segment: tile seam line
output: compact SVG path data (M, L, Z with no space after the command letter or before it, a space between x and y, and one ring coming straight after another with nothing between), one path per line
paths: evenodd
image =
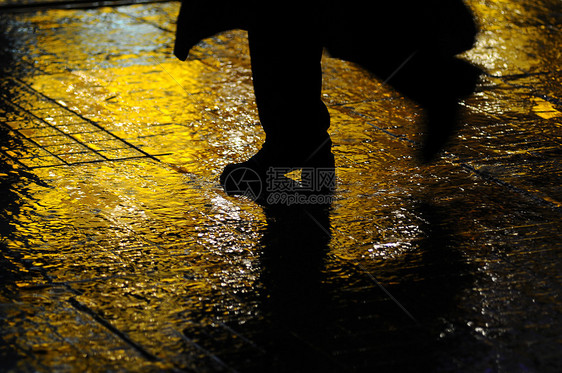
M122 142L128 146L138 151L143 154L147 157L152 159L158 162L158 163L162 163L162 161L153 155L150 154L136 146L109 131L96 122L90 119L63 105L56 100L38 91L29 85L18 78L14 78L18 83L26 87L33 92L38 95L46 99L64 110L69 112L94 126L95 127L104 132L107 133L114 138Z
M68 165L63 159L58 156L60 155L55 154L39 144L34 139L23 134L18 130L10 129L19 135L23 139L32 143L35 147L44 151L48 153L52 157L58 160L63 165ZM33 114L28 112L24 109L23 109L18 105L10 102L9 104L31 115L37 119L42 120L42 119L37 117ZM19 159L10 156L10 158L16 160L18 164L23 164ZM27 169L33 168L24 164L24 165Z
M137 21L141 23L145 23L150 25L158 29L167 33L175 33L175 31L161 26L154 22L150 21L147 20L137 16L120 11L119 9L114 9L117 7L113 7L112 11L118 14L128 17ZM161 1L154 1L155 3L172 2L172 1L163 0ZM139 3L142 4L148 4L152 1L150 1L143 3ZM131 5L138 4L133 2ZM126 4L124 5L128 5L130 4Z
M221 365L233 373L239 373L225 363L213 353L201 347L184 334L173 328L174 332L183 340L201 351L207 356ZM241 302L239 297L232 292L223 290L222 287L215 287L205 274L204 272L201 272L202 277L201 278L213 288L215 288L224 295L230 297L238 302ZM146 243L150 244L162 251L167 252L168 250L164 248L157 242L156 242L139 235L139 239ZM238 333L216 318L215 321L222 325L223 327L237 335ZM252 341L246 338L242 338L252 346L260 351L264 351ZM124 226L123 228L133 233L135 232L128 226ZM187 261L193 268L197 267L191 261ZM205 213L200 212L200 214L208 217ZM111 222L111 220L105 217L107 221ZM72 291L74 289L69 286ZM95 313L92 309L91 311ZM102 320L106 320L102 318Z
M82 10L95 9L103 7L116 7L132 5L138 5L177 2L173 0L101 0L97 1L93 0L61 0L43 4L37 2L28 4L12 4L0 6L0 11L8 13L23 13L39 11L45 11L58 9L69 10Z
M109 322L102 317L96 312L90 308L86 305L80 302L73 297L72 297L67 300L75 309L88 315L93 318L96 322L108 330L113 334L118 337L125 342L130 346L136 350L142 356L148 360L152 362L157 362L162 360L149 352L143 347L128 337L125 333L118 329Z
M460 167L473 173L484 179L492 181L497 184L517 193L529 198L537 203L551 208L556 211L560 211L562 209L551 202L545 200L490 175L487 175L479 171L465 163L461 163ZM65 107L56 100L36 90L24 82L16 78L15 80L32 91L65 110L68 111L99 129L111 135L111 136L143 154L147 157L161 163L163 162L155 156L148 153L110 132L91 119L85 117L69 108ZM415 142L386 130L370 122L366 122L377 130L381 131L394 138L412 144L416 144ZM368 120L371 119L369 116L352 110L353 113ZM23 136L29 141L35 143L33 140ZM67 163L59 158L65 165ZM58 159L59 157L53 154Z
M343 261L349 263L360 270L359 272L364 274L400 309L404 312L405 315L413 321L416 325L420 325L419 321L382 285L370 271L357 260L350 260L344 259L337 255L334 256ZM331 233L325 229L309 212L305 210L306 214L324 231L324 233L331 237ZM333 226L331 227L339 233L344 234L340 230ZM356 242L358 241L352 236L347 236Z
M145 159L149 157L142 155L140 156L133 156L120 158L110 159L103 159L87 161L81 161L69 163L61 164L44 165L34 166L24 166L30 169L35 169L48 168L77 166L84 165L101 163L110 162L119 162L132 160L137 159ZM167 156L173 153L162 153L161 154L157 154L154 156ZM22 163L19 160L18 163Z
M125 332L123 332L114 326L112 324L89 307L80 302L73 296L66 301L79 312L87 314L91 317L100 325L108 330L112 334L123 341L140 354L144 358L152 362L158 362L162 360L149 352L140 345L127 336ZM47 286L51 285L56 285L61 286L73 294L78 295L81 293L72 287L70 283L53 283L52 279L47 270L41 269L38 273L48 281ZM19 263L23 263L16 253L15 256L13 250L8 249L8 251Z
M240 373L231 367L220 359L218 356L202 346L191 338L190 338L184 333L178 331L174 329L172 329L178 337L188 344L192 346L199 351L209 358L214 362L219 365L224 369L232 373Z
M562 100L553 96L541 93L531 86L522 85L520 84L512 83L511 80L516 80L522 78L544 74L549 74L547 73L531 73L525 72L520 74L516 74L517 78L511 79L510 80L510 76L498 76L491 74L485 73L484 76L502 81L505 84L513 88L521 88L530 90L529 95L543 99L548 102L558 105L562 105Z
M9 105L15 107L23 112L40 121L44 123L49 127L54 129L63 136L69 138L75 142L86 147L88 149L101 157L105 160L109 159L95 149L90 147L86 142L80 141L72 134L66 133L57 127L49 123L39 116L18 104L17 103L9 102ZM56 154L47 149L48 146L43 146L36 142L34 138L28 136L21 132L21 129L12 129L13 131L18 133L20 136L34 144L37 147L47 152L52 156L63 163L58 165L70 165L65 161L58 156L61 154ZM48 135L43 137L53 137Z
M152 362L170 362L151 353L148 350L128 336L127 333L114 326L111 322L107 320L96 311L79 301L74 297L70 297L67 301L70 305L78 311L89 315L97 323L108 330L112 334L123 341L140 354L144 358ZM53 282L52 279L47 270L43 269L39 273L49 282L38 288L58 286L65 288L72 293L76 295L80 295L80 291L76 290L72 285L81 282ZM233 373L239 373L224 364L217 356L206 350L202 350L212 359L216 359ZM175 367L174 372L186 372L182 368ZM116 278L120 278L123 276L116 276ZM34 290L32 287L28 290ZM175 365L173 361L171 363ZM98 281L99 279L94 280Z
M485 180L491 181L511 191L521 195L533 201L537 204L551 209L558 212L562 212L562 208L553 203L548 201L518 187L512 185L498 178L491 175L488 175L465 163L458 163L459 167L476 175ZM416 142L405 137L397 135L374 124L370 120L371 118L367 115L352 110L352 112L362 118L367 119L367 123L376 130L380 131L390 136L395 139L408 143L415 146L418 145ZM451 158L454 154L446 152L448 153L447 158Z
M511 191L521 195L529 199L539 205L542 205L543 207L547 207L557 212L562 212L562 208L553 203L539 197L525 190L512 185L500 179L493 176L480 171L473 167L469 165L464 163L460 163L459 166L463 169L472 173L473 173L483 179L490 181L507 189Z
M6 158L13 161L19 165L20 166L27 170L30 170L31 168L22 162L18 158L14 157L11 156L4 151L5 150L0 149L0 154L4 156Z

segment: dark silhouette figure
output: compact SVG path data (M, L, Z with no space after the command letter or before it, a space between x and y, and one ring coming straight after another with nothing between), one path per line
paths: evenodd
M249 371L264 372L326 372L345 371L344 367L330 356L329 346L322 346L328 338L330 319L334 317L333 306L330 301L327 287L323 284L325 261L331 239L330 216L331 205L312 205L300 204L291 206L278 205L265 207L264 211L268 224L260 243L262 250L261 257L262 273L260 279L260 308L262 323L258 343L265 349L266 353L261 361L257 360Z
M254 87L260 120L266 134L266 140L261 150L245 162L227 165L221 176L221 182L226 191L238 191L238 183L247 174L241 170L253 170L262 180L266 180L266 171L271 167L287 167L294 168L311 167L334 168L330 137L327 132L330 120L328 112L321 99L321 55L324 47L335 57L358 63L424 107L426 120L425 137L420 154L421 161L430 161L438 154L455 130L458 100L473 92L479 72L476 68L454 56L471 48L475 40L476 28L472 15L461 0L433 0L422 2L410 0L365 2L356 0L306 1L287 1L277 4L247 0L242 2L184 0L178 20L175 55L182 60L186 59L190 48L202 39L221 31L237 28L248 30Z

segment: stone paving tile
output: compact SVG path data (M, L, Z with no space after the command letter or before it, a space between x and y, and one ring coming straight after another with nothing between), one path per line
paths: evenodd
M233 31L202 42L184 64L170 56L177 3L82 10L52 10L0 17L6 39L0 110L0 217L1 221L0 360L11 371L262 371L273 366L279 371L440 371L555 372L560 365L560 182L560 66L556 64L560 41L560 21L557 1L521 2L470 0L482 28L477 46L464 56L486 69L476 94L464 101L463 128L442 161L421 168L413 156L421 133L419 108L355 66L324 56L324 99L330 110L339 187L331 211L264 208L244 199L224 196L216 177L226 163L244 159L258 149L263 139L253 99L245 32Z

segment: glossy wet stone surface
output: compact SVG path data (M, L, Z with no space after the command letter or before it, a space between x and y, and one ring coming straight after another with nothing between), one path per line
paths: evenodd
M552 0L510 2L471 0L481 28L476 47L463 56L485 70L476 92L463 102L463 127L443 159L429 166L420 166L413 157L421 136L419 108L353 65L324 57L324 99L331 113L338 186L332 207L262 207L246 199L225 196L217 179L224 164L245 159L258 150L263 139L254 102L245 32L233 31L202 42L185 63L170 56L178 2L85 10L55 10L1 15L0 187L1 191L0 356L3 371L25 372L146 371L307 371L556 372L562 364L561 323L561 145L562 140L560 2Z

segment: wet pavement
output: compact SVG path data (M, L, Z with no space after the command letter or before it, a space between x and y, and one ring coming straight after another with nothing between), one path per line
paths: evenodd
M217 180L225 164L243 160L258 150L263 139L254 104L245 32L233 31L201 42L187 62L178 62L171 54L178 2L78 10L49 10L0 14L1 35L0 164L0 285L0 362L3 372L167 371L210 372L315 371L558 372L562 364L561 164L562 122L562 6L558 0L518 1L470 0L481 28L476 47L462 56L485 70L475 93L463 102L462 129L441 161L421 167L413 156L421 138L420 109L354 65L324 57L324 99L331 113L338 186L332 206L263 207L243 197L226 197Z

